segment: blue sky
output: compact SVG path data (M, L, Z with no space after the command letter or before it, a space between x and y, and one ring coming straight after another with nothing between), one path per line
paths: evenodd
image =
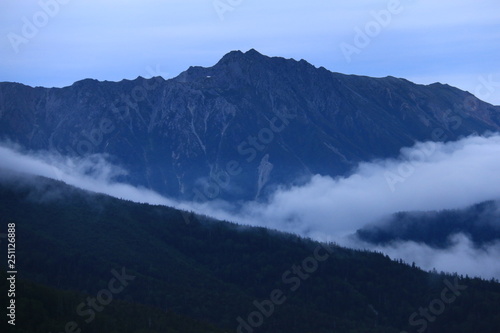
M363 1L341 0L332 1L197 0L45 0L33 1L1 0L0 5L0 81L13 81L35 86L62 87L84 78L115 81L143 76L161 75L165 78L174 77L191 65L212 66L226 53L232 50L246 50L253 48L266 55L306 60L316 66L323 66L331 71L380 77L390 75L425 84L436 82L446 83L471 92L491 103L500 105L500 2L496 0L369 0Z

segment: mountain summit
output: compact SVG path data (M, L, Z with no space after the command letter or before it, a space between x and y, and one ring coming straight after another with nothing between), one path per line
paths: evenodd
M361 161L396 156L401 148L419 141L448 141L472 134L500 130L500 107L490 105L461 90L443 84L419 85L395 77L375 78L335 73L313 66L305 61L265 56L253 49L246 52L232 51L211 68L191 67L177 77L167 80L160 78L125 80L119 82L79 81L66 88L35 88L13 83L0 83L0 137L32 150L53 150L62 155L83 156L95 153L106 153L129 172L125 180L133 184L145 186L175 198L206 200L217 198L232 200L261 198L276 185L293 183L316 174L335 176L345 174Z

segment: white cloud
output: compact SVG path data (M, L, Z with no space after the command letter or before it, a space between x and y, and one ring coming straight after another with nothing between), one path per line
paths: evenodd
M480 276L487 279L493 278L500 279L500 263L498 259L500 256L500 241L481 248L475 248L469 238L462 234L457 234L452 237L453 245L446 249L436 249L423 244L416 243L411 241L405 242L395 242L386 246L375 246L358 242L346 243L353 247L362 248L384 253L395 259L401 259L410 265L413 261L420 267L428 271L435 269L439 271L450 272L456 272L463 275L468 275L471 277Z
M307 236L321 240L334 240L349 246L367 246L362 244L353 244L350 235L359 228L399 211L437 210L460 208L487 200L500 199L500 178L498 172L500 165L500 134L485 136L473 136L451 143L419 143L412 147L402 149L400 158L361 163L350 176L334 178L316 175L305 185L278 189L264 202L247 202L237 206L221 201L211 201L202 203L180 202L166 198L152 191L117 182L116 177L123 174L124 170L107 162L106 156L94 155L88 158L71 159L53 156L47 153L25 153L4 144L0 149L0 168L13 170L62 180L71 185L129 200L177 207L244 224L263 226ZM467 241L460 238L452 249L436 250L412 243L399 244L377 249L389 254L402 257L426 268L464 272L471 275L478 263L488 264L491 270L483 271L486 276L498 276L500 263L496 264L499 245L491 246L485 253L473 249ZM459 270L460 262L465 268ZM451 257L458 259L451 263Z
M456 142L446 143L418 143L414 147L402 149L401 156L397 159L383 160L360 164L351 176L334 178L316 175L306 185L277 190L266 203L247 203L238 217L241 222L263 225L274 228L319 237L324 234L329 235L345 235L371 222L398 211L433 210L458 208L491 199L500 198L500 179L497 175L500 164L500 135L494 135L487 137L469 137Z
M62 181L70 185L94 192L103 193L117 198L129 200L137 202L173 206L178 204L174 201L166 198L154 192L144 188L137 188L131 185L114 181L116 177L126 174L125 170L108 162L105 155L96 154L83 158L68 158L46 152L29 153L20 151L19 147L15 147L9 144L5 144L0 147L0 169L10 170L23 173L46 177Z

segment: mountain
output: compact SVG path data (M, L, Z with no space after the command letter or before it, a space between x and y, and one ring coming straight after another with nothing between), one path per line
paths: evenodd
M82 331L135 332L164 332L164 327L179 332L215 332L219 331L256 332L392 332L424 330L439 332L497 332L500 322L497 308L500 301L500 286L498 282L441 273L427 273L412 265L394 261L379 253L352 250L262 228L240 226L192 214L187 224L182 212L168 207L139 204L77 189L56 181L2 170L0 174L0 207L2 227L15 222L16 236L16 264L18 272L18 313L31 313L25 322L21 314L16 328L18 332L40 331L40 327L62 332L67 319L74 321Z
M396 241L412 241L426 244L432 247L443 249L453 245L453 236L460 234L467 235L476 247L481 247L500 240L500 226L498 222L500 218L500 207L498 202L488 201L462 209L424 212L402 212L394 214L388 219L365 227L357 231L356 235L363 240L375 244L387 244Z
M86 156L93 153L102 153L129 172L124 181L147 187L174 198L202 201L220 198L232 201L258 199L263 197L278 185L302 182L314 174L335 176L347 173L360 161L396 156L401 148L419 141L448 141L472 134L500 130L500 108L479 100L469 93L444 84L418 85L396 77L375 78L335 73L300 60L266 57L253 49L245 53L234 51L227 54L211 68L191 67L173 79L165 80L159 77L111 82L86 79L64 88L31 87L15 83L0 83L0 139L17 143L26 149L55 151L64 156Z

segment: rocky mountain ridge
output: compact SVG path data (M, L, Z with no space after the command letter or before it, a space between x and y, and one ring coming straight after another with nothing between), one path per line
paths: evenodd
M218 198L233 200L262 198L278 184L290 184L306 180L313 174L336 176L347 173L360 161L396 156L401 148L419 141L448 141L472 134L500 130L500 108L479 100L469 93L443 84L419 85L395 77L373 78L335 73L313 66L305 61L264 56L253 49L245 53L234 51L227 54L211 68L191 67L173 79L165 80L159 77L111 82L86 79L64 88L31 87L14 83L0 83L0 139L14 142L27 149L55 151L64 156L84 156L97 153L107 154L110 160L129 171L123 180L155 190L171 197L202 201Z

